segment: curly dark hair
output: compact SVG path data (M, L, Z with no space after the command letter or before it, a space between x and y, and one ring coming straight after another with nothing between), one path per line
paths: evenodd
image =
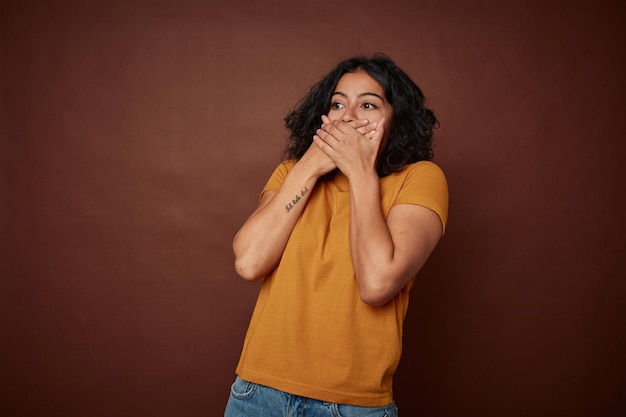
M310 89L308 93L285 118L286 127L291 132L283 155L289 159L300 159L311 145L315 132L321 125L321 116L329 113L332 95L340 78L346 73L353 73L361 68L381 85L387 100L393 108L393 112L388 143L378 159L377 166L378 177L383 177L401 170L408 164L424 160L432 160L433 156L432 144L433 140L433 129L438 127L438 121L433 111L425 107L425 98L420 88L386 55L377 54L371 57L357 56L341 62Z

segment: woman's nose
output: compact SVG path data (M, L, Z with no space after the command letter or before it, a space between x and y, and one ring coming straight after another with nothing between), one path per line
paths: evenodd
M348 106L343 114L342 113L341 120L345 122L350 122L356 120L356 117L354 112L352 108Z

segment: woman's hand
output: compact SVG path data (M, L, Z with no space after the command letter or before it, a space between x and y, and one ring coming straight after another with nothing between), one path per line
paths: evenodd
M331 121L327 116L322 116L323 123L314 138L314 144L349 178L362 173L375 171L376 161L383 137L385 119L371 123L366 120L347 122L339 120Z
M313 142L309 148L298 162L299 165L308 166L313 171L315 176L318 178L337 168L336 163L327 155Z

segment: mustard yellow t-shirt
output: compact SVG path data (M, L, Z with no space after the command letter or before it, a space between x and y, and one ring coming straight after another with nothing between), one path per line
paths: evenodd
M408 307L409 293L413 280L388 303L376 308L361 301L351 260L349 244L350 193L348 179L339 173L332 180L317 183L305 208L293 231L277 268L264 279L246 336L237 371L241 378L293 394L325 401L363 406L381 406L393 402L392 379L401 355L402 325ZM414 204L428 207L440 216L444 232L448 214L448 190L444 174L435 163L424 161L406 166L403 171L380 179L381 200L384 216L395 204ZM286 161L278 166L262 191L278 190L295 161Z

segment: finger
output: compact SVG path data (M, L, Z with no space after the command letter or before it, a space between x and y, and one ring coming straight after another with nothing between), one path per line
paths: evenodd
M329 129L336 124L337 120L333 122L328 116L324 115L321 116L322 121L322 125L320 127L316 132L319 136L322 132L326 132L332 134ZM325 136L324 138L321 139L325 139Z
M364 126L357 128L357 132L358 132L368 138L371 138L373 135L377 125L377 122L371 122Z
M336 137L338 140L344 135L352 134L356 131L357 127L367 123L363 121L347 122L336 120L330 123L326 123L321 126L321 129Z
M316 136L319 140L320 140L327 144L328 146L333 147L339 140L338 138L331 133L326 130L322 128L321 128L317 130L315 135L314 136L314 140Z
M357 129L368 125L369 123L368 119L360 119L347 122L339 119L335 120L331 120L327 115L321 115L322 123L322 129L327 125L332 125L336 126L345 125L350 126L355 129Z
M331 145L330 145L318 135L314 135L313 137L313 141L316 146L324 153L332 159L332 156L334 152L334 150Z
M369 139L375 142L379 142L382 141L385 129L385 124L386 120L387 119L383 118L377 124L376 128L372 131L370 133L371 137Z
M338 120L334 121L333 124L343 131L346 131L357 130L364 127L368 125L369 123L368 119L360 119L358 120L348 121L344 121ZM344 127L344 129L341 128Z
M368 119L358 119L360 120L356 120L348 122L343 122L345 123L349 126L350 126L356 129L365 126L369 124L369 123Z

